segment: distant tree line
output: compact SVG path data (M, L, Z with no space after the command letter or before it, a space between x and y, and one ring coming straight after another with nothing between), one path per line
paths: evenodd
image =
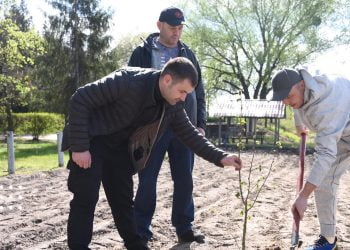
M309 61L312 56L340 44L348 43L350 26L348 13L343 9L349 9L349 0L314 0L310 1L296 0L193 0L181 5L186 13L187 24L183 40L195 50L203 69L207 95L212 98L219 90L232 94L243 93L245 98L264 99L271 90L270 81L272 74L279 68L287 66L292 67ZM120 39L115 47L111 48L112 37L110 33L111 19L114 14L111 10L101 8L99 0L46 0L54 11L45 14L45 23L41 34L34 30L32 19L28 11L25 1L3 0L0 4L0 113L5 113L7 130L13 130L13 112L52 112L66 115L70 96L82 85L100 78L116 69L126 65L131 52L146 34L132 35ZM331 27L331 35L325 35Z
M101 9L99 0L79 0L75 1L63 0L52 0L46 1L53 7L55 15L46 12L42 35L35 31L25 1L23 0L18 5L16 0L1 1L0 10L0 113L6 113L6 119L0 122L6 122L6 129L14 131L13 112L50 112L66 114L70 97L78 87L95 80L107 74L120 67L125 66L133 48L142 41L131 36L121 39L116 48L111 49L111 37L108 33L111 19L113 13L109 10Z

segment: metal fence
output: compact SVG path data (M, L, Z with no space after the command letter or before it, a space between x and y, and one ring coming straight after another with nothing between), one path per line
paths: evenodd
M8 162L8 173L11 174L15 174L15 149L14 132L12 131L8 131L7 134L7 142ZM64 154L61 150L63 132L58 132L57 135L57 149L58 161L58 165L59 167L63 167L64 165Z

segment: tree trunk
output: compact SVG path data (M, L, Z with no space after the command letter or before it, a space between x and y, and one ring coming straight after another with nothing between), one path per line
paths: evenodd
M248 204L248 200L246 200L244 206L244 215L243 224L242 241L242 250L245 250L246 248L246 237L247 231L248 215L248 207L247 209Z
M74 29L73 33L74 39L73 51L74 55L74 91L77 90L80 83L80 73L79 54L79 31L78 33L79 25L78 6L79 3L75 0L74 3L73 8L75 13L74 25Z
M12 113L11 104L7 104L6 106L6 110L7 126L7 131L14 131L13 118Z

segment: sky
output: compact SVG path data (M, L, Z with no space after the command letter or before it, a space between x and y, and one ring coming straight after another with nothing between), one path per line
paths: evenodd
M157 28L156 23L162 10L170 6L176 6L177 0L101 0L101 7L105 8L110 7L113 12L114 12L112 20L111 34L114 38L114 44L122 37L128 34L138 34L142 32L157 32ZM44 22L43 14L43 10L47 11L52 8L43 0L26 0L29 12L33 17L33 21L36 28L41 28Z
M110 33L114 39L112 46L116 44L120 38L129 34L138 34L142 32L150 33L158 31L156 25L160 12L165 8L171 6L177 6L178 0L101 0L101 4L103 8L110 7L114 13ZM341 74L350 77L350 45L338 47L320 55L313 62L309 64L309 69L313 70L318 69L322 72ZM34 24L37 30L41 30L44 22L43 10L47 11L51 7L43 0L26 0L29 11L33 18ZM184 10L185 16L186 18L186 10Z

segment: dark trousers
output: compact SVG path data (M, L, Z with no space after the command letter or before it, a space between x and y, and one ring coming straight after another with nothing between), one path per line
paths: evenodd
M141 237L149 240L153 234L150 229L152 219L156 205L156 187L158 175L166 152L168 152L172 178L174 182L174 188L172 210L172 224L176 229L176 233L180 235L192 229L192 223L194 219L194 206L192 194L193 190L193 185L192 174L194 159L194 155L192 151L178 140L169 128L162 136L155 146L145 169L139 172L139 184L135 198L135 207L134 207L137 225L137 229Z
M70 249L87 249L92 237L95 207L99 198L99 192L101 181L103 185L108 202L111 209L114 221L120 235L123 239L127 249L147 249L142 244L141 239L137 234L133 209L133 192L132 169L126 146L116 149L112 149L104 145L101 141L93 140L91 143L90 151L92 158L92 164L91 168L85 169L78 167L71 159L68 164L70 171L68 179L68 188L74 195L70 203L70 212L68 220L68 245Z

